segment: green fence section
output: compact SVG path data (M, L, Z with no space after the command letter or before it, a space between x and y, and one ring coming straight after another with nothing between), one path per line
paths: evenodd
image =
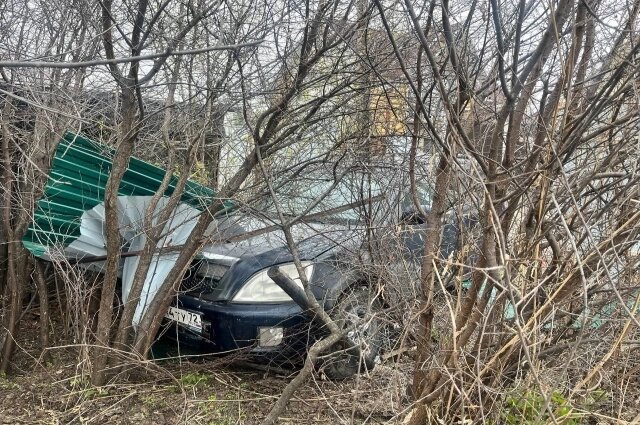
M35 207L33 220L23 240L25 247L38 257L42 257L50 246L67 246L80 235L80 218L84 212L93 208L104 201L105 188L112 165L113 149L78 135L69 132L65 134L56 149L43 195ZM119 196L151 196L158 190L167 171L142 160L132 157L119 188ZM203 211L216 196L215 192L211 189L189 180L180 201ZM174 174L164 196L170 196L175 189L178 178ZM225 209L229 210L234 205L229 201L225 201Z

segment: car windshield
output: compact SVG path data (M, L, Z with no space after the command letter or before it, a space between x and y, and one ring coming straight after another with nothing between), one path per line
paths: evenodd
M422 209L429 211L431 209L432 197L432 188L425 180L416 182L415 193L415 200L412 194L409 186L403 194L401 201L401 207L403 212L410 211L414 211L416 208L415 201L417 201Z
M370 200L377 201L382 193L379 183L371 180L364 174L344 176L339 181L323 176L300 176L274 187L280 208L285 215L298 216L306 213L308 219L324 222L357 222L361 220L363 205L367 204ZM275 215L276 209L272 199L268 199L260 210Z

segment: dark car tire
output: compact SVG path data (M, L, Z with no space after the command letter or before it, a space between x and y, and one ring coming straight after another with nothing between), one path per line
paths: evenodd
M360 372L368 371L374 368L383 343L383 323L379 315L382 309L382 303L377 298L370 302L370 289L365 286L358 286L349 289L342 295L331 312L331 316L341 329L345 330L352 344L342 341L337 342L332 348L332 352L322 366L322 370L327 377L332 380L344 380L352 377ZM351 348L354 344L361 350ZM353 325L360 322L359 326Z

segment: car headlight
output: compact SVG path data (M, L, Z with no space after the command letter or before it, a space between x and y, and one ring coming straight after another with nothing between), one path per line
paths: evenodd
M238 292L233 299L232 302L249 303L268 303L292 301L291 297L281 288L267 275L268 269L264 269L251 277L251 278ZM303 286L294 263L290 263L279 265L280 271L289 277L302 289ZM307 279L310 280L313 270L313 264L308 262L302 262Z

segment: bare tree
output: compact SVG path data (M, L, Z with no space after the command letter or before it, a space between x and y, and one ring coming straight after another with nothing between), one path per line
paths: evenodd
M145 359L187 269L204 245L220 241L215 218L231 198L240 208L257 209L267 199L278 207L273 227L281 229L304 282L292 228L314 211L291 217L284 210L278 190L318 164L333 171L336 182L342 171L358 169L370 180L359 188L360 199L378 176L400 176L387 191L410 192L409 198L387 198L385 208L370 203L363 207L367 220L366 260L361 261L373 293L384 298L397 289L402 306L388 319L402 322L405 345L416 346L410 423L424 423L430 418L479 421L504 406L508 397L527 384L543 395L544 405L536 419L559 422L568 419L553 408L551 386L576 403L609 368L638 325L637 260L640 229L638 153L638 0L627 4L606 0L511 1L402 3L326 0L293 3L202 0L125 2L109 0L95 4L1 2L0 92L2 223L0 258L3 327L0 373L8 369L19 321L30 294L46 299L48 288L41 269L22 246L57 140L70 127L113 146L113 164L104 197L107 253L96 318L82 305L91 349L92 384L102 386L121 365L121 354ZM118 214L118 198L128 163L135 153L169 170L145 209L142 244L128 298L121 301L116 287L124 248ZM170 221L191 176L217 191L195 221L191 236L179 250L175 264L137 324L133 321L155 256L162 250ZM400 276L393 238L411 225L390 217L407 208L417 217L424 217L424 246L418 273ZM274 423L294 391L314 370L315 360L344 336L303 283L307 303L331 336L313 348L300 376L292 381L265 422ZM443 233L457 228L457 247L443 256ZM596 360L584 361L578 353L590 349ZM624 319L618 322L599 319L614 312ZM429 186L428 203L418 192ZM386 221L374 221L383 208ZM46 323L40 337L47 344ZM402 293L400 280L412 290Z
M1 336L2 346L0 371L6 372L14 347L18 321L23 311L23 297L29 293L33 264L21 242L31 222L32 207L46 179L50 157L56 146L57 140L64 128L79 123L79 116L71 105L71 98L85 72L81 69L61 70L22 70L2 68L0 91L2 102L1 122L2 130L2 209L3 256L1 261L7 266L2 282L3 330ZM5 59L19 59L24 56L56 57L62 60L78 60L93 49L94 44L87 41L88 34L81 20L82 10L70 14L69 4L62 3L45 5L41 8L31 8L27 4L16 2L4 2L1 27L3 40L1 56ZM75 21L65 21L64 25L54 25L53 21L64 15L78 17ZM48 327L47 319L41 314L43 334ZM10 16L22 16L21 20L12 20ZM46 301L41 300L41 307L46 308Z
M603 2L560 1L547 5L522 2L506 3L491 2L487 8L474 2L468 5L444 1L419 12L411 1L404 1L407 23L419 41L420 57L426 56L429 63L401 64L416 101L414 130L440 151L431 210L427 217L427 237L423 260L418 355L413 385L416 407L411 414L411 423L424 423L428 415L479 420L500 399L495 389L504 388L530 371L534 383L542 390L540 377L533 367L546 359L545 352L573 351L586 341L576 334L576 318L603 302L613 301L635 321L629 298L619 295L630 282L615 270L630 259L626 254L638 239L638 213L628 207L637 201L637 149L633 141L637 137L635 79L637 3L624 10L625 18L614 26L606 25L606 14L614 5ZM430 338L443 286L438 270L447 264L437 256L445 212L451 208L451 199L472 198L477 187L477 210L471 201L460 213L476 215L481 230L472 280L461 298L445 294L451 318L447 323L448 342L436 346ZM446 129L442 133L434 122L427 95L442 103ZM391 41L395 35L387 21L388 10L378 1L378 11ZM422 75L428 75L436 90L426 94ZM551 326L555 329L552 343L540 343ZM605 28L615 36L601 39L597 28ZM545 415L554 413L547 400ZM604 292L608 301L594 301ZM561 341L573 341L561 350ZM586 383L594 374L587 372Z

